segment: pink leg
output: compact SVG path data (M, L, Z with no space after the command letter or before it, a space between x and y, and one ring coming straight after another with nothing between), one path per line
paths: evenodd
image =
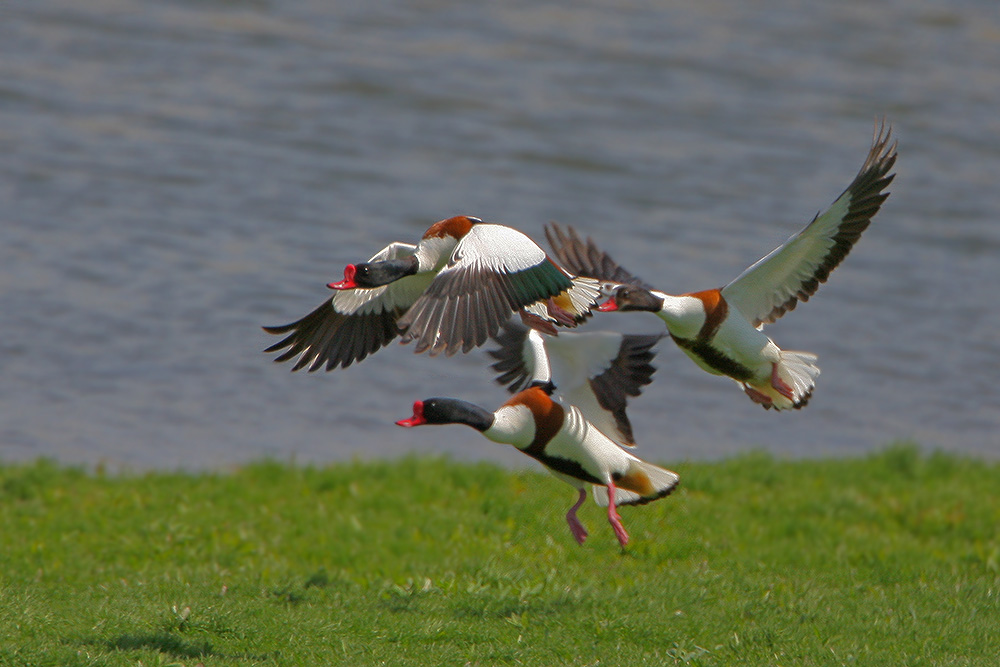
M575 514L582 504L586 501L586 490L582 488L579 491L579 496L577 501L566 514L566 519L572 533L578 544L582 545L588 534L586 530Z
M771 383L773 388L790 400L793 400L793 389L779 377L777 363L772 363Z
M624 527L621 522L621 519L616 509L614 498L615 496L615 487L613 483L609 482L607 486L609 495L608 514L609 521L613 528L620 545L623 547L628 543L629 537Z
M744 385L744 392L756 403L770 408L774 403L770 397L756 389L748 385Z
M549 298L547 302L547 313L551 316L559 323L565 326L572 326L575 324L575 320L571 314L556 304L552 298Z
M555 326L551 323L538 316L521 309L520 313L522 321L525 325L542 333L553 336L558 336L558 331Z

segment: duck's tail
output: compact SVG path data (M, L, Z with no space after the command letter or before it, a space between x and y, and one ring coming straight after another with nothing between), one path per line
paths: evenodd
M676 473L633 457L626 473L614 480L615 488L615 505L641 505L669 495L679 484L679 477ZM595 485L593 489L594 502L598 505L604 507L608 505L609 494L607 486Z
M767 409L785 410L803 408L808 402L814 389L816 379L820 373L820 368L816 365L817 355L808 352L790 351L782 350L779 363L774 364L770 380L755 384L744 384L744 389L750 398Z

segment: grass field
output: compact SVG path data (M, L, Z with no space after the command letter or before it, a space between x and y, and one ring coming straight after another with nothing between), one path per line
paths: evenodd
M574 491L546 474L430 458L311 467L264 463L220 474L93 475L47 463L0 467L0 666L113 665L887 665L1000 665L1000 466L898 446L864 459L789 462L754 453L719 462L670 464L682 477L682 490L651 505L621 510L633 542L622 551L602 513L589 501L580 514L591 535L583 548L573 542L563 518Z

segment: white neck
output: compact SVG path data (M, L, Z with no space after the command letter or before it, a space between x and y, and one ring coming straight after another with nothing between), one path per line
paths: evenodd
M520 449L528 447L535 438L535 426L534 415L526 405L504 405L494 413L494 421L490 428L484 431L484 436L495 442L514 445Z
M670 333L675 336L682 338L694 338L705 323L706 315L704 305L700 299L690 296L674 296L659 292L652 293L663 299L663 308L656 314L665 322Z

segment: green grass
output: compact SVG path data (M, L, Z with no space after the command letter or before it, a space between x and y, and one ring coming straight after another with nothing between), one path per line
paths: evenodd
M0 467L0 666L93 665L766 665L997 665L1000 645L1000 465L899 447L862 459L787 462L756 453L716 462L670 465L682 475L682 490L652 505L621 510L633 542L621 551L602 513L589 501L580 514L591 535L585 547L575 545L563 520L574 491L547 475L431 458L312 467L265 463L222 474L93 475L47 463Z

